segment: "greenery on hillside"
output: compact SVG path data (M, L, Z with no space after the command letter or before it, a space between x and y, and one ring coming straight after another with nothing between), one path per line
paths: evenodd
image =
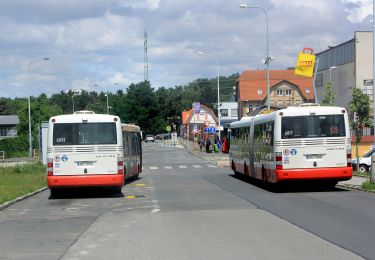
M108 93L109 106L111 107L110 114L119 115L123 123L134 123L140 125L144 132L154 134L165 132L165 127L173 123L178 124L181 116L181 112L191 108L193 102L200 102L216 110L217 96L217 78L208 79L202 78L189 83L188 85L171 88L160 87L156 89L147 81L132 84L125 89L120 89L115 93ZM33 140L33 147L38 147L38 127L42 121L47 121L52 116L62 114L70 114L73 110L73 99L74 101L74 110L91 110L97 113L106 113L106 102L107 98L105 92L90 92L84 91L80 94L62 91L49 97L43 94L37 97L31 97L32 126ZM13 99L5 98L0 98L0 115L18 115L20 119L20 123L17 130L19 137L6 141L0 141L0 150L5 150L8 154L20 151L24 151L28 149L28 103L27 99L17 98ZM220 77L220 102L226 102L231 101L236 83L239 74L234 74L227 77Z

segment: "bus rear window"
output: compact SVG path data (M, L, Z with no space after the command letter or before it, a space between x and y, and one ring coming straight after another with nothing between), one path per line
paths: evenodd
M117 144L116 127L116 123L56 123L53 127L53 145L85 145L108 144Z
M346 135L345 130L344 115L315 115L311 116L284 117L282 117L282 139L305 138L337 137L341 137Z

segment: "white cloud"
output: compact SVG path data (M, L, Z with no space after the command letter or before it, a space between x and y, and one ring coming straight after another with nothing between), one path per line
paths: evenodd
M345 3L349 6L344 10L347 12L348 16L347 15L348 20L354 23L358 23L363 21L368 16L372 15L373 11L373 0L342 0L344 4Z
M138 8L144 8L152 10L158 9L159 7L160 0L120 0L119 3L121 5L125 7Z
M213 58L196 56L195 51L202 51L219 56L221 75L227 75L249 69L265 69L260 60L265 57L265 16L258 10L239 9L239 2L234 0L217 0L214 5L211 0L190 1L176 0L70 0L63 1L53 0L28 1L24 0L2 0L0 6L0 96L25 96L25 94L38 95L42 92L54 93L80 86L92 88L94 84L99 84L98 91L111 91L118 88L124 89L129 83L142 81L144 76L143 66L143 34L146 26L148 35L149 79L154 87L182 85L198 77L216 77L216 63ZM267 10L269 21L270 52L276 59L271 65L271 69L283 69L294 65L297 54L304 47L312 47L316 52L326 49L328 45L335 45L351 39L358 28L358 24L371 13L371 0L316 0L312 2L303 0L254 0L250 2ZM25 78L27 65L30 61L42 59L50 56L50 62L32 67L32 80ZM117 81L121 84L113 86Z

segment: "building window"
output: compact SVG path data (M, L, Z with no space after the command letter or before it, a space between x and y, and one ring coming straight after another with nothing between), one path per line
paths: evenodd
M368 80L364 80L363 83L364 86L373 86L373 80L371 79L366 79Z
M276 95L279 96L283 96L283 90L277 89L276 91Z
M285 90L285 95L288 96L292 96L292 90L288 89L289 90Z
M259 90L257 91L258 95L262 95L262 90Z
M231 109L231 117L238 117L238 113L237 109Z
M5 127L0 127L0 136L4 137L7 136L7 128Z
M310 89L307 89L305 90L306 94L310 94Z
M323 84L323 75L324 74L320 73L316 75L315 83L316 87L321 87Z
M224 117L228 117L228 109L221 109L220 112L221 116Z

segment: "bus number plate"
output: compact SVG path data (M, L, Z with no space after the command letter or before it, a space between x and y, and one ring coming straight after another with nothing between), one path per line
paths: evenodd
M306 157L306 159L322 159L324 155L325 154L307 154Z

